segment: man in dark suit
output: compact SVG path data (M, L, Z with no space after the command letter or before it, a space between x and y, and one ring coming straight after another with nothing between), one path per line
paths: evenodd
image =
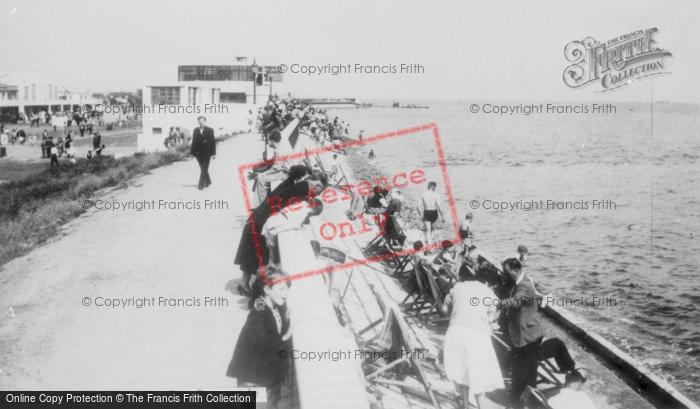
M206 126L206 119L203 115L198 118L199 125L200 126L193 131L193 137L191 147L191 155L197 159L201 170L198 188L201 191L204 187L208 187L212 183L208 171L210 159L215 159L216 155L216 143L213 129Z
M511 380L512 378L511 396L516 407L520 404L519 399L527 385L536 387L537 370L539 363L539 350L544 334L540 319L537 300L538 296L531 278L522 271L521 263L515 259L508 259L504 265L504 270L506 274L514 284L510 298L502 300L501 306L506 315L506 320L508 324L508 330L513 347L511 351L512 367Z
M541 360L554 358L560 372L565 373L570 373L575 370L575 363L563 341L558 338L550 338L543 342L544 333L539 314L539 304L543 297L537 292L531 278L523 272L521 262L515 258L510 258L504 261L504 272L514 285L510 298L502 300L502 308L506 315L509 335L513 346L511 351L512 369L511 377L512 381L511 396L516 409L521 407L520 397L528 385L536 389L538 367Z

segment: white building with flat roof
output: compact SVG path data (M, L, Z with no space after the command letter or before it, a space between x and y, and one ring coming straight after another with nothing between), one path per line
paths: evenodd
M18 116L20 112L25 113L37 113L41 111L50 112L76 110L83 104L94 104L99 101L92 99L90 90L71 90L58 85L54 79L44 72L0 72L0 83L11 88L4 92L0 85L0 113L9 116Z
M202 116L207 117L207 125L213 128L216 136L238 132L256 131L255 124L258 109L264 106L273 95L282 92L282 75L277 66L258 66L255 60L249 65L246 58L238 57L234 64L210 65L179 65L177 81L148 84L143 87L143 107L138 107L143 113L143 133L138 135L137 151L153 151L165 149L164 140L169 134L171 127L185 129L191 134L193 129L198 126L197 117Z

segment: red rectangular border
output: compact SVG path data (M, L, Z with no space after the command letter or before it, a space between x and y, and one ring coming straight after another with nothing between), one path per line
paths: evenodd
M461 240L459 233L459 223L446 164L438 127L435 123L426 124L386 133L336 145L331 145L304 152L299 152L275 159L260 161L239 166L238 170L241 186L250 223L245 227L250 226L258 259L262 258L258 233L252 221L252 212L247 180L246 172L257 166L271 164L278 161L303 158L320 153L331 151L335 149L361 146L386 139L432 130L439 164L443 178L455 235L451 241L455 242ZM268 285L289 280L294 280L343 269L351 268L376 262L385 259L412 254L418 251L432 250L442 247L442 243L434 243L421 250L409 249L393 254L378 256L362 260L358 260L338 265L296 274L273 282L267 282L264 265L259 266L264 285Z

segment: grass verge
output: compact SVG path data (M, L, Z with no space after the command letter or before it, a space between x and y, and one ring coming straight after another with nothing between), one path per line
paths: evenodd
M145 154L141 153L117 159L110 156L96 157L90 160L80 158L75 164L65 163L58 168L46 169L46 164L42 164L43 169L23 178L0 185L0 266L15 258L23 255L57 234L63 224L79 216L85 211L81 205L82 199L89 198L98 190L123 184L135 177L146 173L152 169L184 160L189 154L189 146L179 146L171 150ZM224 136L216 139L220 142L232 136Z

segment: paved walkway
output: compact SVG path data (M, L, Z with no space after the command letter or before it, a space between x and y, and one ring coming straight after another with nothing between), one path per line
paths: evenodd
M200 208L192 210L137 210L115 211L92 209L65 226L61 237L0 268L0 385L6 390L130 390L206 389L235 386L235 380L226 377L225 372L240 330L247 316L246 300L234 293L240 271L232 264L241 231L241 222L246 215L236 169L240 164L261 157L261 145L258 134L238 135L219 145L217 158L211 165L212 186L200 192L196 187L199 170L194 159L157 169L131 183L128 188L108 193L95 199L129 202L155 201L182 202ZM155 299L156 306L116 308L94 306L103 301L98 299ZM159 298L188 300L196 306L158 306ZM205 209L205 200L226 202L228 209ZM205 297L209 297L222 306L205 306ZM83 307L83 297L90 297L92 305Z

